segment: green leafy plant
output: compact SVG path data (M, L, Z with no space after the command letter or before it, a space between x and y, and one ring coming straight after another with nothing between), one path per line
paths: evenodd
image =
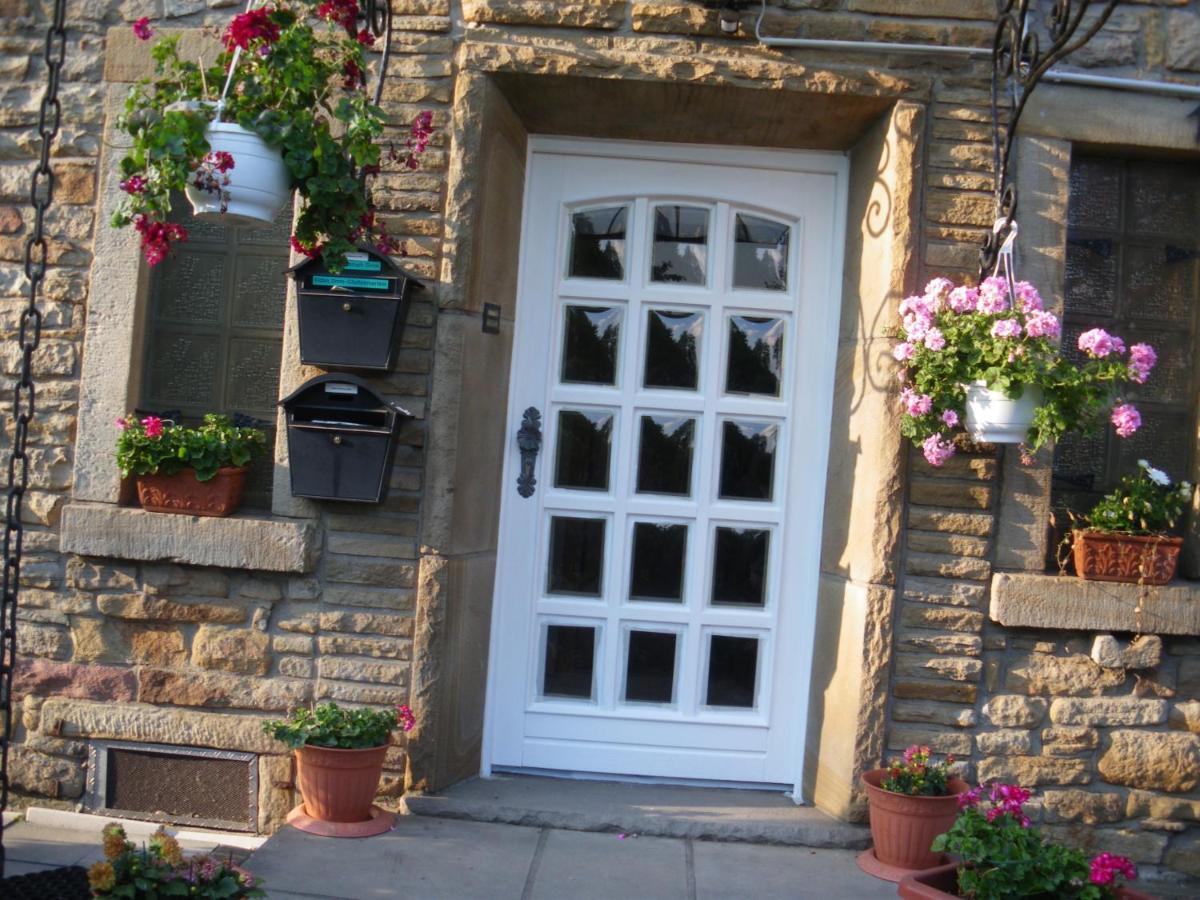
M415 717L407 705L380 710L365 708L344 708L331 701L311 708L297 708L287 720L263 722L263 730L269 735L294 749L305 745L341 749L362 749L378 747L389 742L392 730L399 728L408 733L415 725Z
M994 784L987 788L977 787L959 796L960 813L950 831L935 838L932 849L938 852L948 852L959 859L958 881L960 895L971 900L1013 900L1017 898L1060 898L1064 900L1106 900L1113 897L1119 876L1129 880L1137 879L1136 869L1128 859L1104 852L1089 861L1085 852L1062 846L1046 839L1031 823L1023 808L1031 793L1014 785Z
M1070 431L1095 429L1108 416L1120 437L1128 437L1142 424L1137 408L1119 398L1120 389L1129 383L1144 384L1158 359L1152 346L1140 342L1127 349L1122 339L1097 328L1082 332L1077 341L1083 359L1075 364L1058 350L1061 325L1056 315L1044 309L1042 298L1031 284L991 276L978 287L956 286L944 277L932 280L921 295L908 298L900 304L901 322L892 356L903 365L901 399L904 409L901 430L936 467L955 453L953 435L964 426L966 386L979 381L1013 399L1029 388L1040 388L1043 397L1026 437L1030 452Z
M1138 461L1138 469L1132 474L1124 476L1116 489L1101 499L1083 519L1084 527L1096 531L1137 535L1161 535L1173 530L1182 519L1191 502L1194 487L1186 480L1174 485L1166 473L1151 466L1145 459Z
M87 875L94 898L133 898L137 900L176 897L201 898L205 900L255 900L268 896L258 885L260 881L230 860L223 861L213 855L201 855L185 858L177 840L160 828L150 839L147 845L139 848L129 841L122 826L113 822L102 830L105 859L92 865Z
M228 417L215 414L207 414L199 427L188 427L154 416L139 419L131 414L116 421L119 432L116 444L117 462L123 477L162 473L170 476L186 468L194 469L198 481L210 481L220 468L245 466L266 451L266 437L262 429L234 426Z
M950 792L948 783L951 776L950 767L954 761L954 756L949 754L944 762L930 762L932 752L930 747L914 745L905 749L902 760L895 760L888 766L888 775L879 785L885 790L911 796L947 796Z
M230 86L221 108L221 118L250 130L281 152L294 188L303 199L292 240L293 248L312 257L322 254L332 270L344 266L345 254L366 241L388 254L404 250L388 233L369 196L368 181L388 162L402 169L416 169L432 135L432 113L420 112L401 148L383 148L386 114L371 102L366 89L366 48L375 43L358 0L268 0L253 10L234 16L222 37L225 50L210 64L180 58L177 35L158 40L152 49L156 77L138 82L129 95L118 125L133 140L120 165L125 195L111 222L116 228L132 225L141 233L143 253L151 266L165 258L173 241L187 240L187 228L167 221L173 194L190 185L209 192L223 192L238 161L228 153L213 153L205 135L231 67ZM133 25L136 36L147 41L154 35L147 17Z

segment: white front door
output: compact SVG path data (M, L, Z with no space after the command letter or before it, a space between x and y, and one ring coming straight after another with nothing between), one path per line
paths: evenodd
M807 699L838 316L846 164L841 155L534 138L530 149L509 408L510 421L495 594L485 771L496 767L767 784L798 785ZM529 407L541 412L544 439L524 492L517 432Z

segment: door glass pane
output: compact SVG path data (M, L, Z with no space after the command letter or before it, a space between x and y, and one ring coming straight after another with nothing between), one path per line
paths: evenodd
M572 214L572 231L569 273L571 277L580 277L619 280L624 279L627 209L623 205L579 212Z
M545 664L542 695L588 699L593 696L595 644L595 629L591 627L559 625L547 625L546 633Z
M771 500L773 489L773 470L778 434L777 424L739 420L723 422L719 496L725 499Z
M615 385L622 309L618 308L602 307L567 306L565 310L563 352L561 378L562 382Z
M551 529L547 589L549 593L597 596L601 595L606 520L600 519L554 516L551 520Z
M555 487L607 491L609 484L609 467L613 420L612 413L603 411L561 410L559 415L555 472Z
M674 698L675 664L677 635L673 633L642 631L630 631L628 638L625 689L625 702L672 703Z
M695 390L698 385L698 351L703 325L703 314L699 312L660 310L649 310L647 318L647 339L643 383L646 388L666 388Z
M705 705L726 707L753 708L755 701L759 642L757 638L725 635L713 635L710 640L709 666Z
M787 290L787 263L790 228L783 224L759 217L743 214L736 215L734 271L733 283L735 287L765 290Z
M634 524L630 587L630 599L682 602L688 526L680 524L638 522Z
M690 490L695 424L695 419L681 416L641 416L641 433L638 463L637 492L689 496Z
M719 527L715 530L715 545L712 581L712 603L716 605L732 605L762 607L765 602L765 584L770 531Z
M690 284L705 284L706 278L708 223L708 208L672 205L659 207L655 209L651 278L655 282Z
M729 320L729 348L726 377L726 391L730 393L757 394L779 396L784 346L784 322L780 319L767 317L733 316Z

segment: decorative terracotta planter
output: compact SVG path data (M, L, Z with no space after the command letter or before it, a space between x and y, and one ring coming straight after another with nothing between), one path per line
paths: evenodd
M1083 579L1152 585L1165 585L1174 577L1183 541L1180 537L1155 535L1145 536L1115 534L1077 529L1073 534L1073 556L1076 573Z
M315 819L328 822L363 822L372 818L372 804L377 792L388 745L363 749L336 749L306 745L296 750L297 780L307 814Z
M877 769L864 773L863 778L869 798L870 826L876 860L885 866L908 870L922 870L931 868L942 862L944 857L930 848L934 838L948 831L958 816L957 795L970 789L962 779L952 777L948 783L950 794L942 797L909 796L884 790L880 785L887 776L887 769Z
M957 891L957 879L958 863L950 863L906 876L899 882L898 895L909 900L953 900L960 897ZM1120 887L1115 892L1115 896L1124 900L1153 900L1152 896L1128 887Z
M171 475L157 474L137 476L137 494L141 506L148 511L219 517L230 516L240 505L247 469L243 467L223 467L210 481L200 482L195 476L194 470L187 468Z

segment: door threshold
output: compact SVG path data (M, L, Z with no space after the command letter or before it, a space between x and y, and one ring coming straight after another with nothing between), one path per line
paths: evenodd
M407 794L403 801L413 815L521 825L530 827L723 841L850 849L863 849L869 842L869 831L863 826L842 822L810 806L799 806L777 789L729 790L729 784L688 785L645 780L602 780L591 777L539 777L527 773L494 773L492 778L472 778L433 794Z
M565 780L693 787L731 790L758 791L784 795L796 805L804 805L803 801L793 800L792 786L784 784L677 778L658 776L647 776L523 767L492 766L494 775L511 775Z

